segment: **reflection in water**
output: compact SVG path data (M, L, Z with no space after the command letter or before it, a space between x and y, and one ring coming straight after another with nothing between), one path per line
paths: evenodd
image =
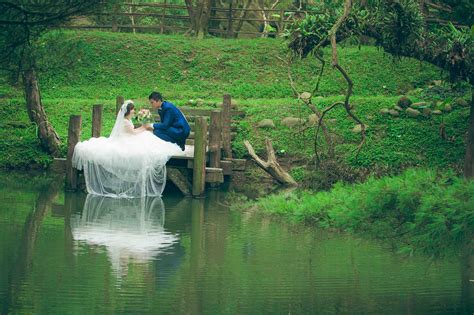
M163 202L160 197L149 197L128 199L120 198L114 198L92 195L88 195L81 216L77 215L71 219L72 232L74 240L93 245L105 246L112 266L119 276L127 273L128 264L130 260L141 263L150 261L155 256L170 246L178 240L177 236L169 233L164 230L165 211Z

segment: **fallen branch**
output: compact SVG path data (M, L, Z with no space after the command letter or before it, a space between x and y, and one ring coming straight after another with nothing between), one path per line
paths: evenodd
M275 179L282 184L288 186L297 186L297 184L290 174L287 173L279 164L276 159L275 153L270 138L265 139L267 154L267 161L263 161L260 157L257 156L253 148L248 140L244 140L244 144L248 151L250 155L255 161L257 165L269 174Z

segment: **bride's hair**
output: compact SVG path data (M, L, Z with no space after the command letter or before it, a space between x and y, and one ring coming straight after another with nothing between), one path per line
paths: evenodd
M128 100L124 103L128 104L126 106L126 110L124 114L124 117L130 114L130 111L134 108L134 104L133 101L129 100Z

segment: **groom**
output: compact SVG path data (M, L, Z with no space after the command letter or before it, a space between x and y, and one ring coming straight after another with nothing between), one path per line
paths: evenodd
M190 133L190 127L186 119L180 110L173 104L167 101L163 101L162 95L158 92L152 92L149 97L149 101L153 109L158 111L161 123L155 123L152 125L154 134L160 138L166 141L178 144L183 152L185 149L185 142Z

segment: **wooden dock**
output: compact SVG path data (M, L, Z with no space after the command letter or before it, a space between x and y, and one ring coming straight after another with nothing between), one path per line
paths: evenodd
M246 160L232 158L231 142L235 133L232 127L232 120L244 117L246 112L231 109L231 96L227 94L223 98L222 109L206 109L183 107L179 107L189 122L191 129L190 135L186 142L186 149L181 154L173 156L167 164L167 178L185 195L197 197L204 195L206 186L217 187L224 182L225 177L232 176L233 172L245 170ZM75 145L80 141L82 119L81 115L72 115L69 120L68 139L68 151L66 159L54 159L53 168L66 171L66 190L78 190L78 171L72 167L72 157ZM92 107L92 137L100 137L102 126L102 116L103 106L99 104ZM118 96L116 100L116 113L124 103L124 97Z

